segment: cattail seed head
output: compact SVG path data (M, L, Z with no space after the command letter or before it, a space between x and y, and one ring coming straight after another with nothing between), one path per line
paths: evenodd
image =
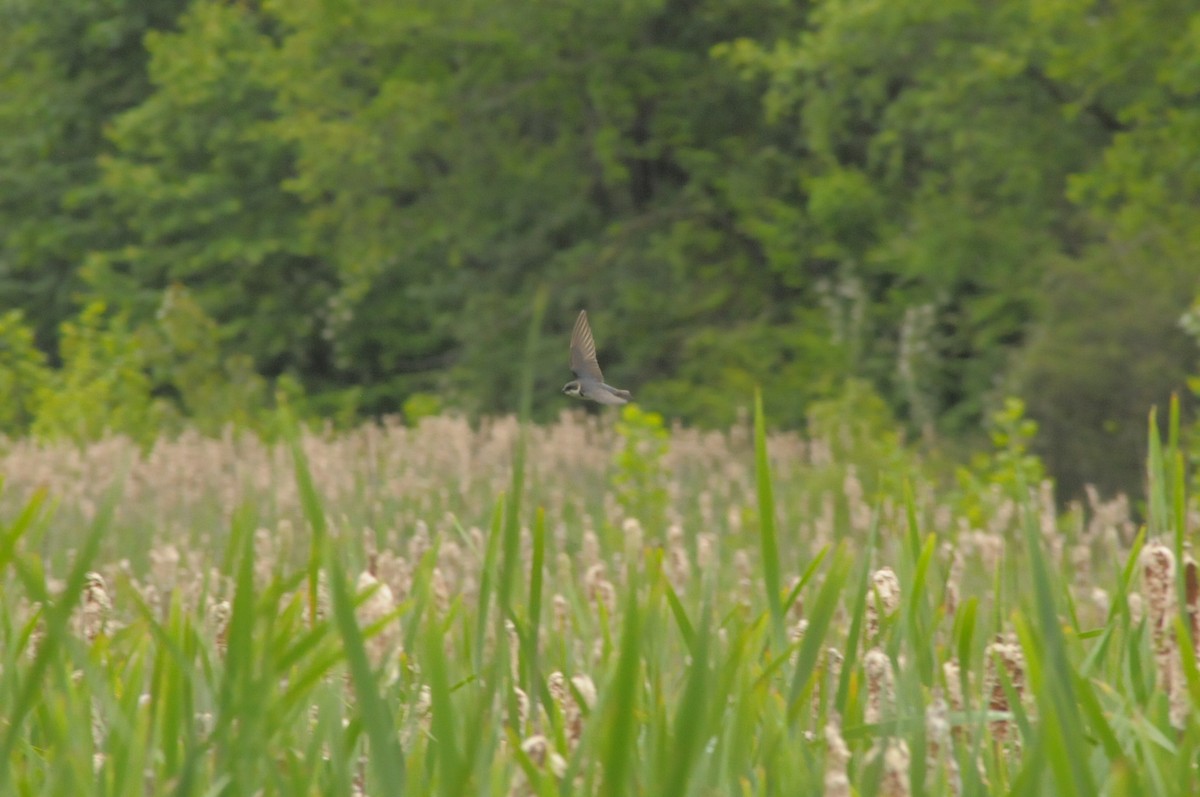
M864 657L864 668L866 672L868 695L868 700L864 715L866 723L875 724L892 716L895 699L892 662L885 652L878 648L872 648Z
M850 752L840 732L840 719L835 715L831 716L825 727L824 732L827 748L824 779L824 797L851 797L852 791L847 769L850 758Z
M1013 693L1019 700L1024 696L1025 666L1023 652L1014 634L1000 635L985 649L986 673L985 691L988 697L989 710L997 712L1009 712L1012 707L1004 681L1005 676ZM1013 725L1009 720L1002 719L992 722L991 726L993 738L1000 743L1011 740L1015 746L1019 740L1011 733Z
M907 743L901 739L890 739L884 752L883 765L883 777L880 785L879 794L883 797L907 797L911 794L909 774L911 763L911 757Z
M215 647L219 654L224 656L227 650L227 637L229 621L231 616L231 605L227 600L215 602L210 608L208 614L208 626L213 638Z
M112 610L112 601L106 587L105 581L99 573L90 572L85 575L85 581L82 592L81 623L83 635L89 642L94 641L96 637L107 633L109 621Z
M878 642L882 618L891 616L899 606L901 595L899 579L890 567L884 567L872 573L871 582L866 599L866 631L868 644L874 644Z

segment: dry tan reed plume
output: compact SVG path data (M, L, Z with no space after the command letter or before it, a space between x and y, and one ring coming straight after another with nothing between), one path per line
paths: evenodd
M584 576L585 591L587 596L597 608L603 606L607 615L611 618L616 609L617 597L616 588L606 577L606 567L602 561L589 567Z
M985 650L985 692L987 696L989 711L1007 713L1012 707L1009 698L1009 693L1005 686L1004 678L1008 679L1008 685L1018 700L1023 698L1025 691L1025 662L1023 652L1014 633L997 635ZM1018 734L1014 733L1015 723L1006 719L996 719L991 724L992 739L999 744L1010 743L1015 751L1019 748L1020 739Z
M1179 637L1176 630L1175 556L1169 547L1157 541L1147 544L1141 553L1142 582L1152 646L1155 657L1158 687L1169 696L1169 721L1176 730L1186 729L1192 708L1183 669ZM1200 586L1197 582L1196 564L1188 551L1183 559L1186 603L1184 608L1188 624L1194 629L1200 614Z
M1147 618L1150 630L1152 647L1157 667L1157 682L1160 689L1169 693L1173 682L1174 669L1172 661L1177 651L1171 624L1173 619L1175 558L1170 548L1159 542L1149 542L1144 548L1140 556L1143 592L1147 608Z
M691 576L691 562L685 545L684 532L681 526L672 523L667 532L666 571L669 581L676 592L682 594L686 589Z
M891 661L883 651L875 647L866 654L864 662L867 678L868 699L863 719L868 723L877 724L895 716L894 676ZM879 793L891 797L907 797L911 793L909 776L910 754L906 741L893 737L877 736L868 755L869 760L879 761L882 757L882 777Z
M368 569L359 574L356 584L356 594L361 599L365 597L355 610L359 627L365 631L374 627L386 620L382 628L365 640L367 654L374 667L379 667L383 662L393 660L400 652L400 627L394 615L396 608L395 600L389 586L381 581Z
M554 701L563 720L564 730L569 748L573 750L582 737L585 710L589 711L596 705L597 691L594 682L588 674L578 674L571 677L569 684L562 672L554 671L548 677L547 682L548 690ZM582 701L582 707L576 697L576 692Z
M1200 572L1196 561L1188 549L1184 556L1184 578L1187 622L1197 659L1200 660Z
M864 714L864 719L867 723L875 724L894 716L895 696L893 668L891 660L884 651L878 648L871 648L864 657L864 665L867 681L867 704Z
M942 671L950 708L957 713L961 713L964 709L964 698L962 684L961 669L957 659L953 657L943 662ZM951 730L953 738L957 740L962 740L966 738L965 728L961 725L954 725Z
M572 623L572 614L570 604L567 598L560 593L555 593L552 598L553 613L554 619L554 628L557 634L565 638L567 635Z
M563 778L567 769L567 761L553 746L552 741L542 734L535 734L523 740L520 746L522 753L527 756L536 769L555 778ZM539 793L535 784L519 771L514 775L513 782L508 791L509 797L531 797Z
M214 646L220 656L224 656L227 651L227 638L229 622L231 617L231 606L228 600L223 600L212 603L206 617L210 634L212 635Z
M506 707L506 723L513 728L519 733L523 733L529 725L530 703L527 693L521 687L515 686L513 688L514 702L516 707L516 712L515 716L508 714L508 710Z
M944 777L951 794L958 795L962 791L960 770L952 746L952 731L948 705L939 688L935 686L932 698L926 709L926 773L927 783L936 783L938 778Z
M942 560L949 560L949 566L944 596L944 600L947 616L953 617L959 605L962 586L962 580L966 564L963 548L948 541L941 545Z
M903 739L892 738L887 742L883 755L883 777L880 785L879 794L883 797L908 797L911 793L909 773L911 764L911 757L907 743Z
M841 735L841 726L840 717L832 713L824 729L827 751L825 762L824 784L823 797L851 797L852 791L847 769L851 754Z
M108 634L113 605L104 578L97 572L86 573L82 596L80 626L83 638L92 643L98 636Z
M889 617L899 608L901 597L901 589L899 580L892 568L886 566L873 572L866 599L866 640L868 645L875 645L879 643L880 619Z

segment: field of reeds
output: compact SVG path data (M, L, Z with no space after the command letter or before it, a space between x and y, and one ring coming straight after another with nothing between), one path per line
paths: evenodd
M1188 503L1177 435L1150 445L1148 493L1132 502L1098 497L1061 509L1023 445L1018 411L996 432L997 450L942 480L894 437L847 422L814 423L811 435L767 434L761 414L722 433L664 428L659 419L629 406L622 414L566 414L549 426L431 417L415 428L385 423L342 433L302 431L275 445L237 436L164 440L147 450L117 438L84 447L16 441L3 446L0 519L0 793L38 795L570 794L765 795L1193 794L1198 792L1200 588L1188 543L1198 510Z

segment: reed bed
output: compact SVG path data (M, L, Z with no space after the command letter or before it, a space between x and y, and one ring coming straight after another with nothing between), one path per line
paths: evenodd
M346 432L303 431L276 445L239 435L163 439L147 451L116 437L84 448L13 440L3 446L0 506L0 742L5 747L0 794L229 794L770 795L1189 794L1198 791L1200 587L1189 546L1198 511L1188 500L1177 438L1152 442L1144 521L1134 519L1128 499L1097 496L1059 510L1050 484L998 479L996 468L944 483L901 447L854 449L852 422L817 435L767 434L762 413L721 433L664 428L634 408L622 416L567 413L548 426L434 416L413 429L391 421Z

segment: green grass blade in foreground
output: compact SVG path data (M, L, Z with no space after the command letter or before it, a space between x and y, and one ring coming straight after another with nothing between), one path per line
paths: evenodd
M343 642L345 655L364 729L372 749L368 758L377 782L371 793L395 795L403 794L405 777L404 760L396 735L393 715L381 697L367 657L364 642L354 612L354 602L343 571L343 563L332 559L329 563L329 583L335 621Z
M934 636L928 627L931 613L926 602L927 597L926 582L931 564L936 550L936 535L930 534L920 552L906 600L904 637L910 644L910 650L922 683L926 687L931 686L934 678L935 656L932 641Z
M493 584L497 570L496 566L505 513L505 501L502 493L493 508L492 520L483 562L480 571L480 584L477 605L476 627L474 643L474 660L476 672L483 669L483 648L485 643L489 609L493 591Z
M299 429L290 409L285 406L281 410L281 419L293 457L294 473L304 514L311 528L312 534L308 564L308 591L310 623L316 623L317 613L319 572L326 536L326 519L316 491L302 446Z
M759 515L761 554L765 589L776 644L782 649L785 642L783 610L781 599L781 573L775 519L775 509L766 438L765 420L760 389L755 390L755 426L754 431L757 492Z
M68 625L72 611L77 605L89 571L99 551L101 541L111 522L119 492L124 486L123 469L108 491L77 554L61 594L64 599L54 601L44 616L44 633L33 661L15 690L16 698L5 719L7 729L0 744L0 760L7 763L0 765L0 793L6 793L11 770L10 763L19 737L25 727L24 718L36 704L42 687L42 680L64 643L66 635L70 633ZM33 519L32 508L28 503L14 527L23 531ZM16 545L17 531L10 527L9 534L14 536L12 544ZM15 677L7 672L5 678Z
M1166 486L1166 471L1158 425L1156 408L1152 408L1149 414L1148 432L1149 442L1147 458L1148 493L1150 538L1165 533L1169 524L1167 509Z
M547 292L544 287L538 290L533 302L520 386L519 423L518 435L513 454L512 483L507 497L503 538L503 556L499 587L499 604L504 618L512 615L511 596L519 561L520 512L524 487L524 468L526 453L526 430L531 412L535 356L547 300Z
M694 762L703 745L706 728L704 720L709 704L711 681L708 651L709 647L711 612L707 598L699 615L701 623L689 664L687 681L676 711L673 726L674 739L665 785L660 794L682 797L687 794L689 778L693 775Z
M256 610L253 539L254 519L251 508L242 507L235 513L231 526L230 547L234 553L234 590L227 633L227 643L223 674L217 694L217 722L213 735L219 769L230 774L232 789L249 793L262 787L260 779L265 748L266 729L263 724L265 712L263 678L257 672L268 652L263 649L264 641L256 626Z
M543 589L546 536L545 529L545 510L540 506L536 512L532 532L532 542L533 546L530 579L529 614L524 655L528 678L527 694L531 702L531 711L536 713L540 695L540 681L538 659L542 597Z
M451 687L447 672L448 664L443 646L442 618L436 618L431 615L425 629L423 670L429 682L431 705L432 745L438 762L439 772L438 780L440 793L447 796L462 793L465 778L468 774L462 765L458 749L454 707L451 700Z
M694 628L687 615L686 611L673 587L662 571L659 564L659 574L668 606L690 655L696 656L697 639Z
M1037 525L1037 513L1027 505L1022 522L1030 561L1038 632L1041 638L1041 657L1045 664L1042 683L1034 685L1043 715L1055 717L1055 722L1042 724L1040 736L1047 746L1045 751L1060 794L1096 795L1095 784L1088 766L1091 743L1085 734L1075 687L1077 677L1072 667L1055 602L1056 589L1052 581L1049 563ZM1028 495L1028 489L1021 478L1019 485L1022 495ZM1027 658L1034 651L1026 650Z
M396 735L394 719L381 697L367 657L363 638L354 613L354 601L343 570L345 564L330 552L328 562L330 592L335 622L343 642L344 651L364 728L371 747L369 759L377 780L377 794L402 794L404 790L404 760ZM309 560L310 596L313 623L316 618L316 584L321 562L326 558L324 511L312 481L306 458L295 434L295 426L290 426L291 444L298 489L306 516L313 529L313 552Z
M862 635L861 631L864 621L868 591L870 587L870 573L874 556L878 546L879 528L879 512L875 511L872 516L867 543L855 581L854 603L851 613L851 621L847 639L847 646L844 654L846 661L857 661L859 657L858 649ZM842 667L835 698L835 705L838 712L844 716L852 678L855 672L854 667Z
M835 551L828 572L816 598L806 616L809 621L799 652L788 699L790 718L798 709L797 702L813 674L827 633L833 619L839 599L845 587L850 566L850 559L842 542Z
M641 627L636 589L631 585L626 596L623 627L616 666L604 698L603 724L607 732L602 756L605 793L616 797L626 793L629 782L628 770L636 739L636 719L641 650L640 645Z
M0 529L0 574L4 571L15 552L17 544L21 538L31 526L38 515L45 500L46 488L42 487L35 490L15 520L6 528Z
M785 613L791 610L802 591L815 574L829 551L831 546L827 545L819 550L813 558L784 600L782 607Z

